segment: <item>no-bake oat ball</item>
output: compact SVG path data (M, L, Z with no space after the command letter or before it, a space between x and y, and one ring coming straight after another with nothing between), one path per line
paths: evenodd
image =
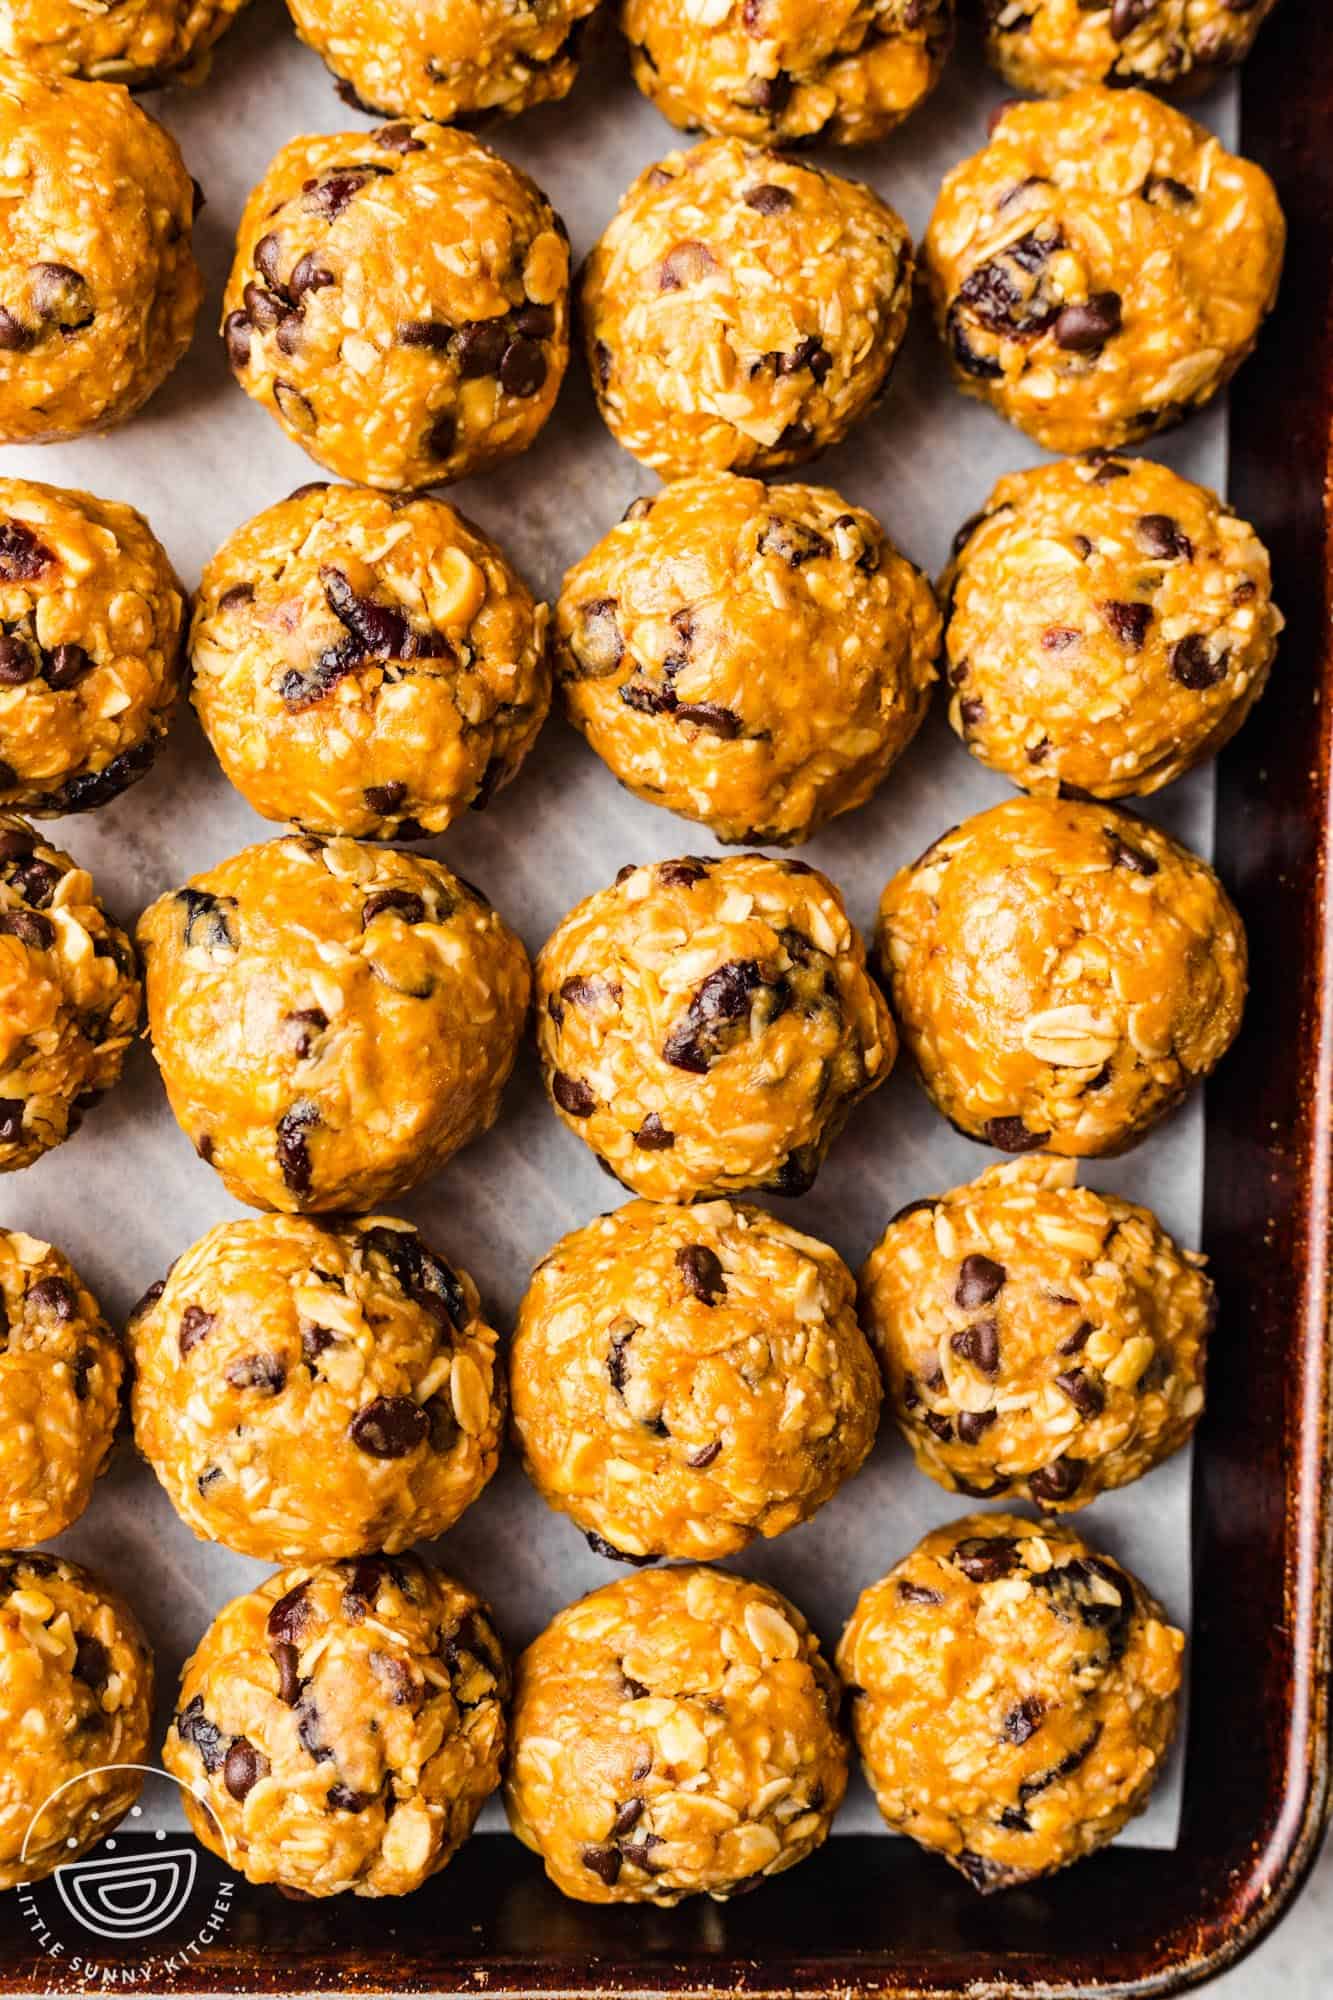
M21 63L0 61L0 153L5 159L6 213L0 244L0 444L56 442L119 423L140 408L187 351L203 292L203 283L190 246L196 191L173 138L116 85L45 76Z
M0 1891L43 1878L87 1851L112 1831L140 1794L143 1776L137 1769L149 1752L154 1666L147 1641L130 1607L78 1564L34 1553L0 1553Z
M163 548L135 508L88 494L18 479L0 479L0 803L41 815L61 815L103 805L144 774L168 728L179 685L186 599Z
M471 1277L435 1254L411 1226L387 1215L331 1224L286 1214L220 1223L180 1258L140 1305L129 1327L136 1440L180 1514L199 1536L263 1559L288 1562L396 1551L443 1533L481 1492L499 1462L504 1381L496 1366L496 1334L485 1322Z
M778 146L824 142L859 146L882 138L916 107L937 83L953 40L953 0L730 0L623 0L622 17L635 83L674 125Z
M496 546L442 500L422 497L402 505L367 489L316 485L263 512L231 535L204 571L191 632L192 700L226 774L259 814L313 831L377 838L411 838L442 831L465 806L482 807L514 775L541 727L551 697L546 615Z
M975 756L1031 793L1071 792L1108 799L1154 792L1221 748L1238 729L1265 686L1283 621L1271 599L1269 555L1252 528L1213 494L1154 461L1100 455L1019 472L1000 480L981 512L962 528L940 590L945 604L949 721Z
M675 1904L688 1894L707 1893L720 1902L793 1865L823 1842L846 1789L848 1750L838 1720L837 1683L802 1615L772 1587L716 1569L680 1567L638 1574L599 1589L560 1613L523 1655L517 1666L505 1803L513 1833L542 1857L547 1874L562 1892L581 1901Z
M580 282L585 340L598 405L617 442L667 477L705 470L769 471L802 462L844 437L883 389L906 327L914 272L911 240L899 216L866 186L731 139L719 138L673 154L638 175L588 259Z
M715 1201L690 1207L636 1201L564 1237L537 1267L522 1305L510 1359L514 1422L528 1474L548 1504L570 1515L600 1553L642 1561L658 1556L716 1559L736 1553L757 1536L772 1537L810 1518L862 1464L874 1440L881 1398L875 1363L857 1320L853 1276L834 1250L753 1208Z
M1273 184L1260 167L1227 151L1207 129L1145 92L1095 86L1054 102L1017 103L1003 110L987 146L946 175L922 248L937 321L958 383L1053 452L1114 447L1149 437L1208 401L1245 360L1277 292L1286 229Z
M1216 1066L1239 1028L1246 988L1246 940L1240 918L1212 868L1159 829L1107 806L1019 797L975 816L945 835L888 883L881 900L877 952L905 1043L934 1104L959 1130L1011 1154L1040 1150L1076 1156L1116 1153L1132 1145Z
M1020 91L1051 97L1090 84L1154 86L1185 96L1209 87L1224 69L1242 62L1277 0L983 0L987 58Z
M887 1824L949 1860L982 1894L1004 1889L1052 1872L1101 1848L1147 1803L1174 1734L1184 1640L1137 1579L1062 1524L993 1513L968 1517L931 1532L882 1579L863 1592L838 1648L838 1667L853 1696L852 1723L869 1782Z
M344 477L387 489L417 489L458 479L527 448L550 415L568 358L568 242L561 221L530 177L463 132L424 122L390 124L376 131L297 137L280 150L246 204L224 302L223 334L233 370L247 393L270 409L289 436L321 464Z
M1076 1185L1073 1161L1036 1158L1003 1163L947 1194L911 1203L892 1220L861 1273L863 1321L883 1367L890 1406L921 1470L951 1490L977 1497L1027 1498L1044 1507L1071 1510L1148 1472L1186 1442L1203 1407L1205 1351L1215 1312L1214 1292L1200 1257L1177 1246L1148 1208Z
M17 59L47 74L116 83L133 88L153 88L172 83L199 84L209 71L212 48L247 0L113 0L113 4L88 5L86 0L8 0L0 14L0 57Z
M675 482L652 498L636 500L623 521L565 576L557 611L557 668L570 718L621 781L641 797L709 825L720 840L782 845L804 840L825 820L865 802L913 736L926 710L941 625L931 585L896 549L872 515L824 487L768 485L726 473L704 473Z
M104 1319L97 1301L59 1250L18 1230L0 1230L0 1547L15 1548L62 1534L83 1512L111 1453L119 1415L123 1360L120 1343Z
M537 962L537 1036L545 1083L559 1115L631 1190L654 1199L679 1201L758 1188L782 1194L805 1194L853 1106L888 1076L898 1047L888 1009L866 970L864 949L833 883L804 864L753 854L716 859L691 857L626 868L613 886L579 903L547 941Z
M108 918L94 892L91 877L68 854L41 841L31 827L15 815L0 813L0 1173L27 1166L76 1131L83 1112L117 1081L139 1020L141 991L134 951L127 936Z
M318 53L341 83L339 94L356 107L377 114L464 124L513 115L538 104L565 98L579 69L579 42L598 0L539 0L514 6L510 0L368 0L287 0L298 34Z
M290 1211L367 1209L425 1177L494 1121L526 1016L531 978L523 945L483 897L440 863L390 849L292 836L249 848L154 902L140 920L153 1047L174 1113L198 1153L215 1167L232 1195L256 1207Z
M500 1779L509 1675L487 1608L471 1591L418 1559L403 1555L288 1569L230 1604L216 1617L184 1669L177 1710L162 1753L165 1765L184 1784L186 1809L196 1837L254 1883L271 1883L304 1897L403 1895L417 1888L453 1858Z

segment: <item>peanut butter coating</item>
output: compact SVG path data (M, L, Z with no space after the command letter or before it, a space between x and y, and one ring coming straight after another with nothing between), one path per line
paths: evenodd
M1238 1032L1246 989L1247 952L1241 919L1211 868L1154 826L1098 804L1017 798L975 816L945 835L888 883L881 900L876 953L905 1043L935 1106L961 1130L1011 1154L1040 1150L1075 1156L1123 1152L1211 1072Z
M1197 94L1215 84L1224 70L1243 62L1277 0L1164 0L1107 0L1089 6L1086 0L983 0L987 57L1008 83L1023 92L1051 97L1092 84L1151 86L1181 96Z
M612 1554L713 1559L736 1553L757 1536L773 1537L811 1517L862 1464L874 1441L880 1398L876 1367L856 1319L854 1280L836 1252L757 1209L719 1200L686 1206L635 1201L564 1237L537 1267L523 1303L509 1360L514 1423L528 1473L543 1497Z
M943 1856L984 1895L1042 1877L1101 1848L1146 1805L1174 1735L1184 1640L1139 1581L1064 1525L991 1512L933 1530L879 1582L864 1590L838 1647L837 1666L852 1696L852 1724L868 1780L887 1824Z
M236 1197L254 1206L292 1212L365 1209L424 1178L492 1123L517 1050L531 986L524 946L483 898L439 863L396 850L292 836L251 847L155 901L139 920L153 1049L178 1123Z
M765 1584L702 1566L639 1573L594 1592L558 1615L518 1661L505 1803L513 1833L542 1857L548 1876L563 1893L582 1902L675 1904L687 1895L705 1893L720 1901L794 1865L825 1839L847 1783L847 1747L839 1724L837 1683L802 1615L778 1592Z
M209 72L212 48L244 6L247 0L114 0L114 4L85 5L76 0L9 0L0 19L0 56L15 59L51 76L72 76L144 90L172 83L199 84Z

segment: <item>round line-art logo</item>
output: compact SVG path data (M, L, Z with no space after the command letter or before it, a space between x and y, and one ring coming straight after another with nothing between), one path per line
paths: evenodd
M188 1833L137 1830L131 1821L144 1818L144 1804L135 1804L118 1829L87 1854L59 1864L47 1878L18 1884L16 1891L28 1931L52 1965L52 1989L142 1985L195 1959L218 1939L230 1910L235 1887L225 1866L201 1849ZM31 1820L20 1858L26 1860L41 1820L71 1788L107 1774L136 1774L144 1780L146 1798L170 1788L162 1803L176 1805L178 1793L189 1789L161 1767L119 1763L79 1774L52 1793ZM134 1948L154 1940L152 1955L137 1956ZM91 1955L90 1940L102 1948Z

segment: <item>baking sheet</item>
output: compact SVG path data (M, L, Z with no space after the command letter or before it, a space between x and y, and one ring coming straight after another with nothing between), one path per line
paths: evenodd
M192 353L135 422L105 438L4 454L3 470L127 499L145 511L191 589L205 560L233 527L319 471L233 383L214 327L243 198L281 142L303 130L369 129L339 102L319 61L295 42L283 8L261 0L225 39L205 88L145 100L173 130L208 199L195 234L210 290ZM175 1127L146 1047L138 1048L121 1085L73 1141L5 1185L4 1221L60 1244L117 1321L177 1254L216 1221L241 1212ZM622 863L712 848L708 832L628 797L576 735L554 716L519 779L493 806L424 847L481 884L534 951L577 899L605 885ZM397 1206L474 1275L499 1328L510 1329L530 1268L556 1238L618 1200L590 1153L547 1109L530 1049L524 1050L497 1128ZM1021 435L953 391L933 337L919 314L883 406L811 473L873 510L909 554L936 573L954 531L1002 473L1043 457ZM503 544L542 594L656 479L618 448L600 423L576 358L549 428L526 456L449 494ZM265 1576L269 1566L196 1542L126 1443L83 1520L58 1545L127 1590L158 1650L164 1731L181 1662L218 1607ZM188 714L145 783L99 813L54 824L123 924L163 890L271 831L228 787ZM930 1527L967 1509L918 1473L889 1423L869 1465L812 1523L749 1551L734 1564L787 1590L831 1645L862 1589ZM900 1204L974 1176L994 1157L956 1134L930 1109L903 1061L887 1086L861 1105L809 1196L774 1211L833 1243L856 1268ZM614 36L604 33L572 97L491 135L498 149L534 173L564 216L581 259L635 172L679 141L632 87ZM548 1512L510 1458L479 1503L431 1552L490 1598L508 1641L521 1647L566 1601L624 1572L590 1553L571 1523ZM856 922L869 926L885 878L949 825L1009 793L953 739L941 705L872 804L833 825L802 851L842 886ZM933 100L883 147L816 159L867 179L898 207L919 239L943 171L983 142L986 113L1005 93L965 45ZM1188 1456L1096 1504L1077 1522L1145 1577L1179 1622L1189 1622ZM1125 1159L1088 1166L1089 1181L1148 1202L1186 1243L1198 1241L1203 1126L1197 1101ZM1225 485L1225 422L1218 408L1152 449L1189 476ZM1210 852L1214 788L1206 771L1175 786L1145 809L1195 849ZM1173 1846L1181 1805L1178 1755L1147 1812L1121 1837L1135 1846ZM837 1831L884 1830L858 1776ZM1235 90L1222 90L1199 113L1234 144ZM483 1826L504 1824L493 1801Z

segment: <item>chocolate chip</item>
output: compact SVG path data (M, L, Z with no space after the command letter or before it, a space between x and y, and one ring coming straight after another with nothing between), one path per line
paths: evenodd
M432 1251L415 1231L379 1227L366 1230L363 1239L366 1249L384 1256L405 1294L442 1324L447 1320L459 1332L466 1327L470 1318L466 1295L456 1272Z
M926 1606L935 1606L945 1602L943 1593L904 1578L898 1580L896 1586L897 1596L904 1602Z
M1044 629L1040 636L1040 644L1045 651L1062 651L1067 650L1081 643L1083 635L1079 629L1063 626L1052 626Z
M271 1650L279 1681L278 1694L281 1701L289 1707L294 1707L299 1697L301 1686L299 1674L299 1658L296 1646L289 1641L279 1641L272 1645ZM304 1595L305 1586L300 1586L290 1596Z
M1020 1746L1028 1742L1041 1726L1045 1711L1045 1703L1038 1696L1029 1696L1020 1701L1005 1715L1003 1727L1006 1737L1014 1744Z
M523 336L519 336L508 343L504 350L498 370L500 385L507 393L521 398L534 396L544 384L547 373L547 361L539 345Z
M1004 337L1031 338L1042 332L1061 311L1050 291L1046 274L1050 257L1063 245L1063 231L1047 224L1028 232L969 273L956 294L950 310L955 351L966 368L968 351L957 314L965 309L988 330ZM1000 365L977 357L980 364L968 372L1000 374ZM965 342L961 352L958 346L960 336Z
M780 185L771 183L759 183L746 190L743 197L746 205L762 215L769 216L783 212L793 206L795 198L790 190Z
M1124 840L1119 834L1108 833L1112 865L1125 868L1146 878L1151 878L1159 872L1160 863L1146 852Z
M39 319L55 325L65 332L79 331L90 325L96 317L92 294L86 279L76 270L65 264L54 262L39 262L29 268L32 302Z
M42 575L55 561L53 554L22 521L11 519L0 520L0 581L30 581Z
M606 1887L613 1887L617 1882L621 1871L622 1855L617 1847L609 1845L588 1845L583 1848L581 1856L583 1865L601 1880Z
M759 554L776 554L790 569L797 569L809 561L828 558L832 553L832 547L826 537L802 523L781 515L771 514L767 518L755 544Z
M32 856L36 842L35 836L29 829L11 827L0 831L0 867L6 867L13 862L27 859Z
M359 595L352 587L344 573L333 564L320 566L319 578L327 604L345 628L370 655L377 657L402 657L408 633L406 617L396 608Z
M986 1140L999 1150L1012 1154L1021 1154L1040 1149L1051 1136L1049 1131L1035 1132L1028 1128L1020 1116L1003 1116L989 1118L983 1127Z
M1164 514L1149 514L1140 517L1136 524L1136 541L1141 552L1154 559L1165 561L1177 560L1192 561L1194 552L1192 542L1173 518Z
M316 426L314 409L307 397L292 384L282 379L276 379L273 386L274 399L283 418L296 430L305 434L311 434Z
M727 740L733 740L740 734L741 720L732 710L713 703L702 702L676 705L673 716L677 723L689 723L706 732Z
M922 1420L925 1426L942 1442L952 1442L954 1434L952 1421L942 1413L931 1411L925 1414Z
M297 1643L304 1636L310 1619L309 1585L301 1582L276 1601L269 1612L266 1624L267 1637L272 1642Z
M36 336L31 329L25 326L6 308L0 306L0 351L21 352L32 346Z
M1000 1347L997 1321L992 1318L985 1318L951 1336L951 1347L960 1357L968 1361L982 1373L992 1376L999 1371Z
M223 1767L223 1779L226 1789L235 1800L243 1802L260 1778L268 1774L270 1767L268 1759L244 1737L235 1738L226 1754Z
M1104 291L1090 296L1086 302L1065 306L1054 321L1053 336L1056 344L1064 350L1083 353L1097 351L1122 328L1122 298L1115 291Z
M556 1069L552 1074L551 1091L557 1105L571 1117L586 1118L596 1110L596 1099L587 1082Z
M584 1539L593 1552L605 1558L637 1567L643 1567L656 1563L660 1558L655 1554L632 1554L617 1548L601 1536L591 1531L585 1531Z
M231 586L219 596L215 608L219 613L237 609L253 601L255 593L253 584L246 582L240 582Z
M554 334L556 327L556 314L552 305L529 301L524 305L513 310L510 319L515 332L532 340L550 339Z
M196 1694L175 1719L177 1733L183 1742L193 1745L200 1756L206 1772L212 1774L222 1767L226 1754L224 1733L204 1714L203 1696Z
M1074 1355L1081 1351L1094 1329L1092 1322L1084 1319L1056 1349L1059 1354L1066 1357Z
M686 1462L693 1469L704 1470L713 1463L720 1454L722 1447L720 1440L714 1440L708 1444L687 1453Z
M1011 1537L968 1537L956 1545L952 1553L953 1562L971 1582L981 1584L1003 1578L1012 1572L1018 1561L1017 1544Z
M362 905L361 924L363 932L381 915L391 915L410 927L425 922L426 910L424 900L418 893L398 888L387 888L371 893Z
M287 283L288 295L298 303L306 293L334 285L336 281L334 274L320 264L316 253L312 251L302 256L293 268Z
M1079 1367L1055 1376L1055 1384L1068 1398L1081 1415L1091 1419L1101 1414L1105 1407L1106 1398L1103 1386Z
M988 1428L997 1420L998 1413L994 1408L980 1411L964 1411L959 1413L956 1420L958 1436L963 1443L970 1445L976 1444Z
M674 246L663 259L658 277L659 289L664 292L680 289L700 281L717 268L716 262L707 246L699 241L684 241Z
M1192 206L1196 199L1194 191L1176 178L1149 173L1140 190L1143 199L1156 206L1165 206L1178 209Z
M365 1810L375 1802L376 1794L359 1792L339 1782L335 1782L330 1788L326 1796L327 1806L332 1810L359 1813Z
M392 781L386 784L364 788L363 797L366 807L380 818L392 817L404 801L407 791L406 783Z
M614 1838L621 1838L638 1824L645 1810L645 1801L640 1797L632 1797L617 1806L616 1814L611 1831Z
M187 887L176 892L175 900L184 907L183 937L185 946L234 952L239 948L232 920L239 907L235 898L215 896L209 892Z
M78 1635L72 1675L95 1692L100 1692L106 1685L110 1675L110 1659L106 1646L97 1638L90 1634Z
M753 994L763 983L760 968L754 960L733 960L717 968L701 982L686 1011L670 1031L661 1051L664 1060L671 1065L696 1074L706 1074L721 1054L729 1027L750 1015Z
M82 646L74 643L59 644L46 658L43 667L43 675L48 685L55 691L65 691L75 686L94 666L94 660Z
M353 166L336 168L304 185L302 193L301 206L306 213L316 215L330 222L335 220L343 213L354 197L371 179L388 174L390 170L377 164L361 164Z
M312 1184L312 1172L308 1136L309 1130L320 1122L318 1107L308 1100L298 1100L282 1117L275 1130L276 1157L286 1188L301 1196L309 1195Z
M980 1253L971 1253L963 1260L954 1293L954 1301L961 1309L969 1311L992 1302L1006 1282L1006 1269Z
M1025 1833L1032 1832L1031 1823L1026 1814L1019 1807L1005 1806L999 1814L999 1824L1007 1830Z
M77 1293L73 1285L60 1276L48 1276L37 1281L27 1293L27 1300L40 1314L50 1314L58 1323L67 1323L76 1317L78 1309Z
M817 384L822 384L833 368L833 359L818 336L808 335L801 338L792 352L778 356L777 373L781 376L789 376L807 368Z
M10 883L29 905L38 908L47 908L62 877L62 870L53 864L34 856L30 859L11 866L9 872ZM4 782L12 782L12 776Z
M225 1369L225 1379L228 1385L239 1390L256 1389L269 1396L278 1395L286 1385L286 1372L281 1360L269 1353L255 1353L235 1359Z
M1072 1497L1082 1483L1083 1470L1080 1465L1063 1458L1035 1471L1029 1477L1028 1483L1030 1492L1034 1500L1045 1503L1057 1503Z
M248 315L240 310L234 310L226 316L223 326L223 336L229 359L234 369L241 369L248 365L251 355L253 327Z
M384 126L371 135L372 142L384 149L403 155L426 149L424 143L413 136L410 125L403 121Z
M32 650L18 638L7 634L0 634L0 685L7 686L24 685L33 679L37 671L37 661Z
M703 1244L691 1244L679 1248L675 1254L675 1265L681 1276L686 1294L709 1306L713 1305L726 1294L727 1288L722 1266L715 1252Z
M1098 605L1098 611L1120 642L1136 652L1142 649L1153 614L1152 605L1136 602L1107 601Z
M309 1058L319 1037L329 1026L327 1015L318 1006L294 1011L284 1016L282 1025L293 1053L297 1060L303 1061Z
M359 1450L377 1459L397 1459L407 1456L425 1440L429 1431L429 1421L422 1409L408 1396L376 1397L358 1411L348 1425L348 1435Z
M675 1134L664 1126L658 1112L649 1112L640 1127L633 1135L633 1143L638 1149L650 1151L670 1150L675 1145Z
M1022 1781L1019 1786L1019 1799L1023 1805L1055 1783L1073 1775L1087 1759L1100 1739L1103 1725L1098 1722L1084 1743L1072 1750L1053 1767L1047 1771Z
M1113 41L1120 42L1125 40L1152 12L1158 0L1113 0L1110 17L1110 31Z
M335 1336L326 1328L312 1324L306 1323L301 1326L301 1349L303 1362L313 1370L321 1355L334 1344Z
M1196 692L1208 691L1225 678L1230 656L1225 649L1214 659L1204 637L1198 633L1190 633L1172 645L1169 655L1169 667L1173 678L1188 690Z
M17 910L0 913L0 934L13 935L30 950L48 951L54 945L56 934L54 925L45 917L29 910Z
M206 1337L216 1322L216 1315L197 1305L191 1305L185 1309L180 1320L178 1336L178 1348L180 1356L184 1358Z
M447 460L454 449L457 428L455 416L449 410L443 410L435 416L425 438L425 449L428 455L439 460Z

